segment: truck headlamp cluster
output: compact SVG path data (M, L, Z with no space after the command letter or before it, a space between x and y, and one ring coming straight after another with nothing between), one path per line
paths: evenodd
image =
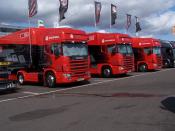
M85 73L88 75L86 76L91 77L91 73L89 71Z
M69 80L71 79L71 74L63 74L64 77Z
M159 66L157 64L153 64L154 68L155 67Z
M124 67L120 66L119 69L120 71L124 70Z

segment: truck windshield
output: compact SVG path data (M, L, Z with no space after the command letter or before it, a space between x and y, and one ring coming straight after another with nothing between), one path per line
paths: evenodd
M175 60L175 48L173 48L173 54Z
M18 50L22 51L22 48L19 48L15 46L9 45L5 45L7 46L0 46L0 59L1 63L6 63L4 64L8 63L6 64L10 63L14 63L9 65L13 66L21 66L26 63L24 56L20 54L18 54L19 51ZM27 52L26 49L25 52Z
M122 54L132 54L133 53L132 48L130 44L120 44L122 45L118 45L118 52Z
M66 56L88 56L88 48L86 43L66 43L64 44L63 45L63 55Z
M116 53L127 54L133 54L133 52L132 48L130 44L121 44L119 45L112 45L108 46L108 52L112 53Z
M7 61L9 61L8 58L9 60L8 55L13 52L13 50L7 49L3 49L1 46L0 48L0 62L1 64Z
M160 55L161 55L161 52L160 47L153 47L153 54Z

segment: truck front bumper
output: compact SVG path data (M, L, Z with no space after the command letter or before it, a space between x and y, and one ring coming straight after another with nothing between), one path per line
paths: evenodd
M72 76L71 74L67 73L57 73L56 76L56 83L59 84L72 83L76 82L85 81L89 80L91 77L90 72L86 72L88 73L85 73L85 75L79 76Z
M148 65L148 70L159 70L163 67L161 66L159 66L159 65L155 63L151 63L149 64Z
M126 73L132 72L127 70L122 66L112 66L112 71L114 75L123 74L128 74Z
M8 80L0 80L0 91L4 90L8 90L17 88L17 82L16 81Z

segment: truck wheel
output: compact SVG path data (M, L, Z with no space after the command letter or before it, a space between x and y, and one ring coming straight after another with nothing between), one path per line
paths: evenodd
M148 70L148 68L146 64L142 64L140 65L139 66L139 72L147 72Z
M169 68L170 66L170 62L168 58L164 63L165 68Z
M46 87L47 85L50 89L51 88L55 87L56 81L55 75L52 73L50 72L46 74L46 81L45 79L46 83Z
M17 79L19 84L22 85L24 84L24 76L22 74L18 74Z
M110 67L104 67L102 70L102 77L108 78L112 76L112 71Z

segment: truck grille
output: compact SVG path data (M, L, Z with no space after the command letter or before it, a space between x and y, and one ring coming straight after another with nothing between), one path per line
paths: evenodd
M87 57L86 59L76 60L72 60L70 61L70 65L71 73L72 77L81 77L85 75L87 74L85 73L89 70L88 59Z
M124 56L124 68L129 71L132 70L133 70L134 64L134 57L132 56Z
M157 63L159 67L162 67L162 60L161 56L157 56L156 59L157 59Z

